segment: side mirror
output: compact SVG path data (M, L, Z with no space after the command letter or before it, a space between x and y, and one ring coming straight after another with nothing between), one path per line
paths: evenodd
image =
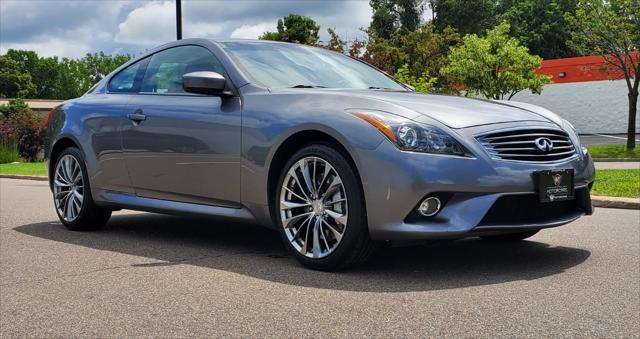
M184 74L182 78L183 87L186 92L202 94L224 94L226 83L226 79L221 75L219 73L207 71L198 71Z

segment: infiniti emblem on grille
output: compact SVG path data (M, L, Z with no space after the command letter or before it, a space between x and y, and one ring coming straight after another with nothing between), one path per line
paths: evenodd
M549 152L554 149L553 148L553 143L551 139L544 137L540 137L542 138L537 138L534 142L536 147L541 151L545 152Z

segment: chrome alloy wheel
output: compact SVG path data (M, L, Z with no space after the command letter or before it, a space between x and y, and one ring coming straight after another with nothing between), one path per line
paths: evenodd
M341 241L346 229L348 217L346 192L342 180L337 172L328 162L321 158L310 156L301 159L294 163L288 171L283 181L280 196L280 207L281 224L290 243L301 254L310 258L322 258L331 254L337 247Z
M82 208L84 193L84 186L82 173L82 169L77 159L71 155L65 154L58 162L55 171L55 175L53 184L54 190L54 199L56 208L59 214L65 221L70 222L74 221L78 216Z

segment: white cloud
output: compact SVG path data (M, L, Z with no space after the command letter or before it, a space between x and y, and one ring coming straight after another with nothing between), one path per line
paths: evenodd
M118 25L118 30L115 36L115 41L121 43L146 46L152 46L159 45L174 40L176 32L175 19L175 2L171 1L166 1L162 2L154 1L145 4L132 10L127 16L125 20ZM223 26L217 23L206 21L200 21L186 20L183 16L183 35L185 38L190 37L201 37L210 38L219 37L223 30Z
M224 25L205 22L184 22L183 25L183 36L186 38L194 37L209 38L219 38L223 31Z
M129 1L24 1L0 0L0 53L5 53L9 49L27 49L35 51L41 56L80 57L90 52L104 51L109 53L109 47L113 42L113 29L118 21L119 12L125 7L131 5Z
M118 30L114 39L116 42L142 45L157 45L175 39L175 5L170 2L150 2L131 11L123 22L118 25Z
M371 20L372 12L368 1L345 1L338 7L336 7L334 12L320 16L310 16L321 26L320 39L324 41L328 40L329 36L327 32L327 28L334 28L344 41L352 41L356 38L362 39L365 36L360 29L368 26Z
M136 54L150 48L175 39L175 0L144 1L140 0L89 1L49 0L0 0L0 51L4 52L9 48L30 48L43 55L57 55L63 57L81 56L87 52L126 53ZM265 32L276 30L277 20L291 13L309 16L321 25L320 40L328 39L327 28L336 28L337 33L346 41L365 36L358 28L368 26L371 16L369 1L291 0L241 0L191 1L185 0L183 6L184 37L229 38L256 38Z
M277 27L277 24L273 22L255 24L251 25L245 24L233 30L230 35L231 38L246 39L256 39L264 33L268 31L275 31Z
M93 52L91 47L88 43L77 41L79 40L60 37L54 37L46 35L42 35L24 42L18 42L0 43L0 53L4 54L9 49L31 50L36 51L38 55L46 57L53 56L77 58L84 56L86 53Z

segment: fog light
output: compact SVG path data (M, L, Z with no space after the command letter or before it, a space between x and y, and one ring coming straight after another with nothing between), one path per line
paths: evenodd
M422 215L428 217L430 217L436 215L439 211L441 207L441 202L438 198L434 197L429 197L425 199L424 199L418 208L418 212Z

